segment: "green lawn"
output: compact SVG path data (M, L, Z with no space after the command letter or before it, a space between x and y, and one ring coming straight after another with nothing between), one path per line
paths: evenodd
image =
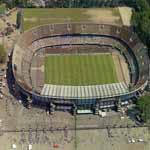
M120 15L118 9L116 8L96 8L92 9L74 8L36 8L26 8L28 9L24 9L24 17L23 30L27 30L33 27L40 25L52 23L57 23L76 22L91 22L96 20L97 21L102 18L104 19L104 13L106 16L105 21L107 22L108 19L113 18L114 18L114 22L121 23ZM110 23L110 20L109 21Z
M6 10L6 8L5 4L1 4L0 7L0 14L4 14Z
M114 83L118 81L117 78L115 67L111 54L101 54L91 55L86 54L82 55L50 55L45 57L45 63L44 68L45 68L44 72L45 76L45 83L49 84L64 85L90 85L103 84Z

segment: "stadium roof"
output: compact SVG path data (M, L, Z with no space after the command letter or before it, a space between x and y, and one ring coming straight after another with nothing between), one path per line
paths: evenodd
M90 98L100 98L111 97L124 94L129 92L128 87L124 82L119 82L121 83L117 83L101 85L83 86L68 86L58 85L44 84L44 86L41 92L41 95L48 96L55 98L55 97L58 98L58 97L63 98L77 98L84 99L92 97Z

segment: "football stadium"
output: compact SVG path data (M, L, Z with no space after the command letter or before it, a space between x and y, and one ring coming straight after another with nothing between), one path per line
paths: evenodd
M74 113L98 113L98 110L118 108L122 105L127 105L132 100L140 96L141 96L148 84L149 71L149 61L147 53L147 49L130 27L106 24L102 24L82 22L83 23L62 23L43 25L33 28L24 32L17 41L14 48L12 58L12 68L18 92L26 96L29 105L36 105L48 107L51 112L58 110L68 111Z

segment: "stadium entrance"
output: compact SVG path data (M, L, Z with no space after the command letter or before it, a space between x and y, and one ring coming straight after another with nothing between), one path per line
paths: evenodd
M92 111L93 105L89 104L84 104L86 105L81 105L77 106L77 113L80 114L93 113L93 109Z
M77 100L77 106L76 104L77 108L77 113L79 114L92 113L93 113L93 111L95 107L95 100L91 99L86 100L84 99L82 100Z

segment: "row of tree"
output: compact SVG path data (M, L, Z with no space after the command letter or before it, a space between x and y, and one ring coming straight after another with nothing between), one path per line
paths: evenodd
M92 7L110 7L121 6L126 4L128 0L42 0L45 1L45 6L48 7L62 7L66 8L79 7L83 8ZM0 0L1 2L5 2L9 8L16 7L16 6L19 7L34 7L34 6L31 0ZM129 0L131 1L133 0Z
M135 0L135 2L133 3L129 3L130 6L134 8L135 11L133 12L132 19L132 25L137 33L138 33L139 37L142 41L142 42L146 44L149 50L149 54L150 52L150 0ZM137 106L140 111L142 120L147 123L150 124L150 96L148 95L140 98L137 103Z
M142 41L146 44L149 50L150 50L150 0L137 0L136 3L135 8L134 6L135 10L132 16L132 24ZM149 52L150 54L150 51Z
M150 96L146 95L148 96L145 96L141 97L138 101L137 106L140 111L140 115L142 120L147 123L150 124Z
M139 9L141 6L144 10L147 6L146 6L148 2L150 5L150 0L41 0L45 2L47 8L48 7L67 7L65 8L72 7L104 7L112 7L121 6L125 5L133 7L137 9ZM6 3L8 7L34 7L32 1L33 0L0 0L0 3Z
M47 1L46 6L49 7L70 7L68 8L75 7L79 7L83 8L92 7L108 7L119 6L124 4L123 0L49 0L51 1Z

